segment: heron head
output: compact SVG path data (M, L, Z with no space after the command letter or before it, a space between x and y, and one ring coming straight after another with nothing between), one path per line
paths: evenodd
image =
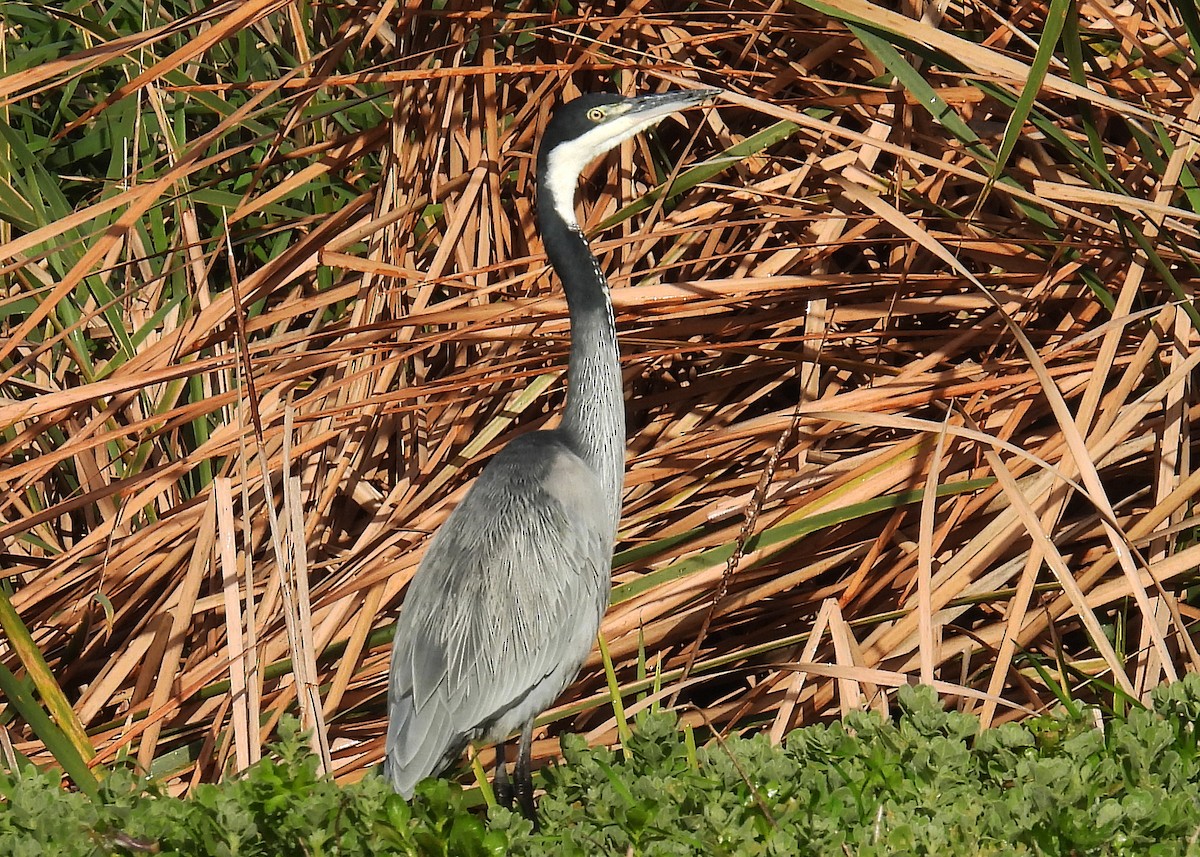
M702 104L715 98L722 91L717 89L698 89L634 97L603 93L585 95L557 107L541 140L538 164L542 187L552 198L546 201L570 224L574 225L574 192L580 174L587 165L622 142L655 125L667 117L686 108Z

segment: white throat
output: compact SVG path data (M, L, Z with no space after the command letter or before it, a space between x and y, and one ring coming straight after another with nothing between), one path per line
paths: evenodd
M546 163L546 176L544 185L550 196L549 203L568 226L574 229L579 229L574 206L574 197L580 174L586 166L619 144L660 121L664 116L618 116L598 125L576 139L561 143L549 153Z

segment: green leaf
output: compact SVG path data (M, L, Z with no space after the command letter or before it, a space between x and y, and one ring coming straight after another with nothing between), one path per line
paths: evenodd
M20 660L57 726L55 738L65 740L71 745L74 755L85 761L94 757L95 752L81 724L54 677L40 650L26 627L13 607L8 593L0 588L0 628L4 633L10 646Z
M772 527L753 535L747 540L745 550L751 552L770 547L790 545L811 533L875 513L919 502L923 496L921 489L885 495L828 512L819 513ZM736 548L736 543L731 541L647 574L613 589L610 602L614 605L628 600L651 588L714 566L728 559ZM939 497L974 492L990 486L994 481L991 477L939 485L936 492ZM698 528L694 533L702 533L707 528ZM673 537L672 545L680 543L677 538Z
M51 753L62 768L80 790L94 799L98 799L100 786L95 774L90 770L85 759L67 733L52 720L34 698L31 688L17 679L4 665L0 664L0 691Z
M992 183L999 179L1022 133L1025 123L1031 112L1040 92L1068 15L1074 12L1072 0L1051 0L1044 29L1019 98L1007 122L1002 142L982 197L986 197Z
M729 147L717 157L681 172L672 183L661 185L651 190L635 201L624 206L600 224L599 232L608 229L648 209L660 200L669 201L702 183L708 181L724 172L731 166L757 154L794 134L800 127L794 123L784 120L758 132Z

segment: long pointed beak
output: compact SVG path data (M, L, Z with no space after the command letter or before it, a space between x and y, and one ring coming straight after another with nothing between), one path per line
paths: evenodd
M577 227L573 206L574 195L579 176L584 167L622 142L651 127L667 117L684 109L707 102L723 91L716 89L697 89L643 96L604 103L601 119L591 120L597 123L568 139L560 142L545 154L539 156L539 191L546 193L539 210L553 210L563 223Z
M625 116L636 120L638 124L651 123L687 108L700 105L713 100L724 91L720 89L705 88L693 90L675 91L638 97L630 102L631 106Z

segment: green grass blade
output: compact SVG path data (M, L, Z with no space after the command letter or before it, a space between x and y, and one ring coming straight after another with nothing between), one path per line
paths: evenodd
M932 117L952 134L983 164L992 165L997 162L996 156L961 117L937 92L913 65L907 61L893 43L871 28L848 22L850 29L868 51L875 55L895 78Z
M897 80L930 115L960 141L979 163L987 168L989 177L998 175L996 166L999 162L997 155L990 150L963 119L901 54L892 43L871 28L847 24L866 49L877 56ZM1022 214L1051 235L1057 235L1057 225L1046 212L1022 200L1015 200L1014 204L1021 210ZM931 62L953 67L954 63L921 46L914 46L914 52ZM1000 176L992 180L1017 185L1011 178Z
M53 676L49 667L28 630L13 607L8 594L0 589L0 625L12 649L16 653L49 712L78 755L85 759L93 758L95 752L81 724Z
M1043 84L1065 23L1065 19L1071 11L1072 0L1051 0L1044 30L1040 39L1024 85L1015 107L1009 117L999 151L986 187L982 196L986 197L992 184L1000 177L1021 136L1026 121L1030 115Z
M920 489L886 495L827 512L815 514L767 529L750 537L744 546L747 553L797 540L816 531L875 513L919 502L923 493ZM613 589L610 604L619 604L663 583L683 577L727 560L736 548L735 542L728 542L645 575ZM978 491L995 483L993 478L981 478L937 486L937 493L939 497Z
M1189 44L1194 62L1200 64L1200 16L1197 11L1197 6L1194 0L1168 0L1166 5L1174 11L1183 25L1188 35L1187 43Z
M20 681L4 666L0 663L0 691L52 754L58 763L81 791L97 800L99 795L99 783L76 746L63 730L59 728L35 699L29 686Z
M601 223L599 230L608 229L650 208L660 199L670 200L726 171L730 166L755 155L795 133L800 127L794 123L785 120L776 123L726 149L720 156L679 173L674 182L654 188L637 200L623 207Z
M602 633L597 633L597 639L602 659L612 707L617 726L618 735L623 745L627 745L629 739L632 733L625 712L619 684L605 638Z

